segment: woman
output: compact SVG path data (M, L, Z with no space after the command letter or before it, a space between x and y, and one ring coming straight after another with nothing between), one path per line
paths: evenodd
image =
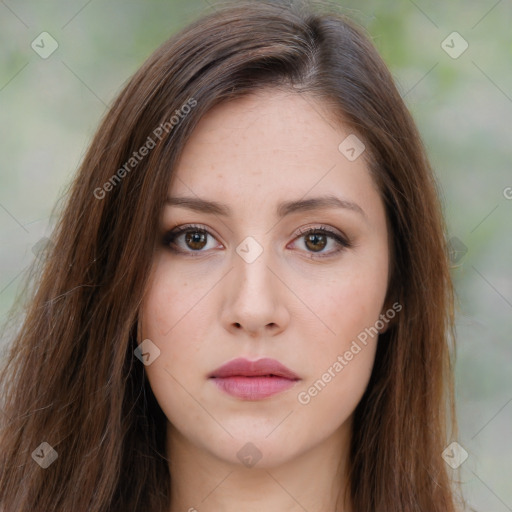
M0 505L8 511L181 511L277 510L447 512L456 510L449 470L441 454L455 432L455 418L445 418L447 400L453 412L449 342L453 328L453 299L442 220L434 180L416 128L381 58L362 31L338 13L273 4L237 2L202 18L162 45L130 80L103 120L72 186L34 294L6 361L2 379L4 410L1 444Z

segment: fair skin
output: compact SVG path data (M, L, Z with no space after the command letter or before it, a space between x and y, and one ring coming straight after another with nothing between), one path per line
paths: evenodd
M353 413L367 386L374 360L377 336L370 339L338 372L331 369L364 329L373 326L383 312L388 280L388 233L384 207L363 156L351 162L337 148L352 131L329 118L329 112L320 101L293 91L266 90L214 107L200 121L185 148L167 195L174 197L189 196L223 203L232 210L229 216L197 211L176 205L166 205L161 224L162 237L175 227L193 224L209 232L204 240L196 229L174 239L175 253L162 242L155 255L150 285L141 309L141 340L150 339L160 350L160 356L145 368L152 390L168 420L167 446L171 477L171 512L186 511L304 512L351 511L348 505L336 500L346 484L345 471ZM237 356L252 360L264 357L275 358L301 377L291 388L261 400L243 399L224 393L207 377L210 372ZM275 210L282 201L305 200L330 194L358 206L298 209L280 218ZM263 251L250 263L235 250L247 236L255 239ZM301 229L324 227L348 239L352 246L343 248L333 238L317 232L317 238L301 234ZM250 468L236 455L249 441L243 452L260 459ZM315 394L307 390L331 368L324 387Z

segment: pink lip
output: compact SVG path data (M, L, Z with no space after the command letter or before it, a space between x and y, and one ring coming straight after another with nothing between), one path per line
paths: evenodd
M263 358L253 362L243 358L237 358L223 365L219 368L213 371L209 376L218 387L223 391L233 396L247 400L256 400L263 399L285 390L291 387L300 379L296 374L276 360L267 358Z

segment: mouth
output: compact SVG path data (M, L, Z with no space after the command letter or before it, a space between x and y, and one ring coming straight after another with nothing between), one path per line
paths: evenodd
M275 359L264 358L253 362L243 358L237 358L227 363L215 370L208 376L220 390L232 396L245 400L260 400L284 391L294 386L297 382L301 380L298 375Z

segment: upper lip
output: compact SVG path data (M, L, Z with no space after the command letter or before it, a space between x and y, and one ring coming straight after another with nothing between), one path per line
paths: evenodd
M224 364L209 374L209 378L217 377L248 376L276 376L286 378L292 380L299 380L298 375L275 359L268 358L264 358L254 361L243 358L236 358Z

